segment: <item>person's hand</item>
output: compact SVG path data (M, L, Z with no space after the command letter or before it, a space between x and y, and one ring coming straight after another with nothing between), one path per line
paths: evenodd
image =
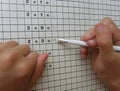
M2 43L0 45L0 91L29 91L32 87L36 81L42 73L44 68L45 60L46 60L48 56L47 54L43 54L39 55L38 53L34 52L30 52L30 49L28 45L19 45L14 41L8 41L10 42Z
M82 40L87 42L87 43L91 48L91 52L90 52L92 56L91 63L93 68L99 77L111 91L120 91L120 53L115 51L114 50L112 46L115 45L120 45L120 32L119 30L113 21L109 18L104 18L102 21L93 28L88 31L82 38ZM88 50L89 49L85 47L81 47L81 54L83 58L87 58ZM98 47L100 49L98 49L94 47Z

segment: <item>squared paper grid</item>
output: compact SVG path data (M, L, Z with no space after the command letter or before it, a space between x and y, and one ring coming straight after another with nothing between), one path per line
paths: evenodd
M56 38L62 38L75 39L79 40L88 29L93 26L100 21L103 17L108 16L112 18L118 24L120 24L119 15L120 6L120 2L117 0L116 1L110 0L0 0L0 41L2 42L10 40L15 40L22 44L24 43L29 44L32 49L41 53L47 52L49 55L48 61L47 61L45 66L45 70L42 77L37 81L35 86L34 86L32 91L108 91L102 83L96 76L94 72L92 71L90 63L89 58L87 59L88 61L86 62L81 59L79 51L79 47L74 46L66 45L65 46L57 44Z

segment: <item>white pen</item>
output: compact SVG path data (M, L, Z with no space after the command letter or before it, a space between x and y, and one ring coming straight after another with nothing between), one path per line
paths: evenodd
M58 39L58 43L67 43L77 45L88 47L89 47L86 42L77 40L73 40L65 39ZM120 46L113 46L113 49L116 51L120 51Z

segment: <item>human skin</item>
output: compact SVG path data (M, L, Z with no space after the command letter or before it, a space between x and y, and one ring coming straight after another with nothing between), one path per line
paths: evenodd
M97 74L98 76L110 90L111 91L120 91L120 53L115 51L114 50L112 46L115 45L120 45L120 32L119 30L113 21L109 18L104 18L101 22L96 25L87 32L85 34L82 38L83 41L86 41L90 48L90 52L92 56L91 63L94 70ZM84 47L81 47L80 51L81 51L82 58L86 59L88 54L88 48ZM98 47L99 49L95 48Z
M10 42L0 43L0 91L29 91L32 87L36 81L41 75L43 71L45 62L48 56L47 54L39 54L36 52L30 52L30 49L28 45L19 45L17 42L13 41L8 41Z
M39 78L43 71L45 62L48 56L48 54L39 54L35 52L30 52L30 49L28 45L19 45L17 42L13 41L8 41L10 42L0 43L0 91L29 91L32 87L38 78ZM120 45L120 32L119 30L113 21L109 18L104 18L101 22L87 32L82 39L84 41L86 41L89 46L91 50L92 59L91 62L93 68L99 77L111 91L120 91L120 53L114 51L112 46L115 45ZM85 47L81 47L81 54L83 59L87 58L88 50L89 49ZM94 48L96 47L99 47L99 49Z

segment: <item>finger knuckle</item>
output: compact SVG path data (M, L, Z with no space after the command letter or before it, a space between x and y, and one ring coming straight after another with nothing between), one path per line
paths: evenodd
M11 42L15 44L18 45L18 42L14 41Z
M18 45L18 42L14 41L9 41L6 43L10 43L14 45Z
M36 57L38 56L38 53L36 52L31 52L32 55Z
M5 58L7 60L12 60L16 58L17 54L14 52L10 52L12 53L6 53Z
M27 78L29 73L28 72L25 64L23 64L19 66L18 71L18 77L19 79L23 79Z
M24 43L23 47L28 50L30 51L30 49L29 45L25 44Z
M6 63L2 63L4 64L4 68L7 69L11 68L14 63L12 62L17 59L15 58L17 57L15 53L11 53L7 52L9 53L3 53L3 57L5 57L1 59Z

